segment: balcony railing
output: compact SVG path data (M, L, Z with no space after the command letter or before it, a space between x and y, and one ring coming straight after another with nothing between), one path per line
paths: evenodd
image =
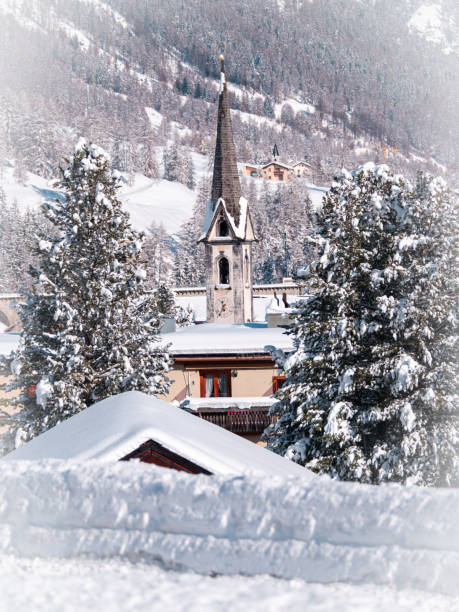
M235 433L243 434L256 433L262 433L274 420L268 415L269 407L263 408L241 410L237 409L200 409L197 411L199 417Z

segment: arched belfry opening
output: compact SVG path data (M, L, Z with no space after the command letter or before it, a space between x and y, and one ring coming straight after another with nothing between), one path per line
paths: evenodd
M218 268L219 266L219 284L224 285L229 285L229 262L227 258L226 257L222 257L219 261Z
M223 218L221 218L218 225L218 235L222 237L230 236L229 235L229 228L227 220Z

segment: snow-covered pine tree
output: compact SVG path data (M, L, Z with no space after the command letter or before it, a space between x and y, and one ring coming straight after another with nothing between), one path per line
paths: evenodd
M140 170L145 176L152 179L156 179L160 178L160 172L155 150L156 138L148 117L145 117L143 123L143 128L139 139L141 147L140 160Z
M172 276L173 258L171 251L171 237L166 231L163 225L152 222L148 228L148 233L145 239L143 247L143 253L144 259L149 271L146 281L146 286L148 290L153 290L161 284L170 285Z
M157 308L160 314L165 315L173 315L175 311L175 302L174 295L172 291L168 286L164 284L160 284L155 291Z
M265 433L270 448L318 472L324 472L341 479L375 483L390 481L437 486L457 486L459 482L458 436L459 424L457 386L457 306L458 290L457 250L458 210L442 180L420 175L416 186L412 188L399 176L392 176L387 167L368 164L352 174L345 173L334 182L318 217L319 259L307 269L311 295L300 303L291 331L296 350L285 362L286 381L279 393L280 401L274 409L280 420Z
M193 161L192 157L189 151L183 151L183 161L184 167L183 171L184 177L183 175L184 181L181 182L189 188L189 189L193 190L195 186L195 177Z
M180 160L179 145L175 140L170 146L165 147L163 156L164 174L164 179L171 181L179 181L181 169L180 168Z
M273 190L268 181L262 186L261 201L254 209L254 216L257 234L262 239L254 247L254 276L257 281L265 283L278 282L284 277L294 274L299 267L305 263L305 241L309 236L312 230L312 218L311 203L306 185L303 180L293 177L288 185L277 185Z
M206 204L209 197L209 178L203 177L198 185L198 191L191 218L182 224L179 233L179 243L177 249L175 260L174 269L175 282L177 286L202 286L205 282L205 260L203 247L202 243L197 242L202 232L202 226L204 218Z
M12 418L10 432L16 435L16 441L27 440L107 396L134 389L153 394L167 390L168 353L155 335L159 327L159 319L154 297L145 295L142 289L146 273L141 264L142 236L133 230L116 194L119 186L118 175L110 169L107 153L95 145L87 143L82 139L78 144L59 185L65 191L65 200L45 205L45 214L55 227L56 236L40 235L36 247L39 264L31 273L35 280L33 290L27 296L20 309L23 328L20 347L14 359L15 387L22 389L22 410Z

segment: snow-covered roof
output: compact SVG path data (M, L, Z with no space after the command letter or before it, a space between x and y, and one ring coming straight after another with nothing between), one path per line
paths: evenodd
M11 333L0 333L0 355L9 355L12 351L17 349L19 342L20 337L19 334Z
M264 169L272 165L277 165L285 168L291 171L292 167L282 162L276 161L271 161L263 166L262 165L262 169Z
M236 238L243 240L245 238L248 209L248 202L244 197L240 197L239 202L240 215L238 225L233 217L229 212L223 198L218 199L214 207L211 201L207 203L201 236L200 236L199 241L204 240L208 234L216 217L219 216L222 209L225 213L232 230Z
M152 440L215 474L243 474L252 472L266 475L299 476L314 478L312 474L298 465L218 426L199 418L157 398L135 391L131 391L101 401L61 423L22 446L2 459L2 461L17 459L31 460L56 459L117 461L136 449L146 441Z
M174 298L177 304L185 308L189 306L194 313L196 321L205 321L207 316L206 307L206 295L200 295L184 296L178 295ZM265 323L267 312L272 312L278 303L272 295L253 295L253 301L254 321L260 323ZM287 294L287 300L290 305L298 300L298 295ZM282 297L278 294L279 301L281 310L283 307ZM279 290L279 285L271 285L275 290ZM270 286L266 285L268 291ZM287 291L290 287L286 285Z
M0 299L21 299L23 296L21 294L15 293L0 293Z
M302 161L298 161L294 163L292 163L292 167L295 168L296 166L303 165L310 167L313 167L308 162Z
M274 346L285 351L293 350L291 338L285 334L285 330L281 328L269 328L264 324L245 324L241 325L207 323L183 328L174 332L161 335L165 342L171 344L169 351L173 356L188 355L198 355L221 354L230 355L267 354L270 352L264 348L268 346Z
M208 408L213 410L224 409L237 411L264 408L273 404L278 400L271 396L258 396L256 397L216 397L194 398L190 397L187 402L186 407L195 410Z

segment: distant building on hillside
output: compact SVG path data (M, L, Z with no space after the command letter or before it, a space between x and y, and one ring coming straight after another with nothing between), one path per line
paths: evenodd
M261 178L262 178L278 182L287 182L290 180L292 172L292 167L288 165L278 161L272 161L261 167L260 174Z
M243 173L247 176L256 177L277 182L288 183L293 176L299 178L308 178L312 177L312 169L311 165L304 161L300 161L292 164L288 164L280 161L279 151L276 143L273 149L273 159L260 167L253 164L245 164L243 167Z
M243 172L245 176L249 176L255 178L259 178L259 168L257 165L253 164L244 164L243 167Z
M297 177L306 178L312 178L312 166L308 163L304 161L300 161L292 164L292 174Z

